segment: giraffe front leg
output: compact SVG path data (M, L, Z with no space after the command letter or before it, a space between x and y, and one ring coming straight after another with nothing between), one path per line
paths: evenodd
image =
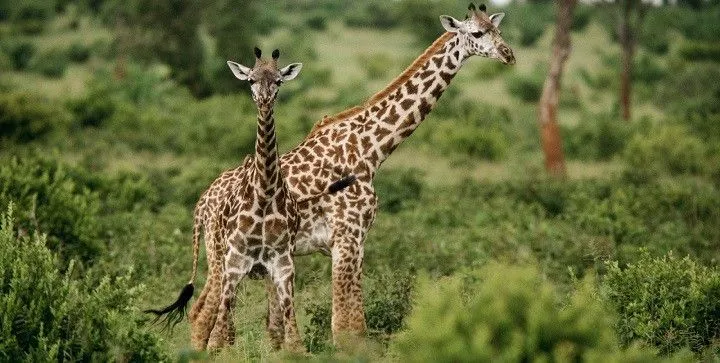
M229 329L235 325L230 320L234 318L232 314L235 300L234 298L237 286L243 278L252 268L252 260L249 258L240 254L236 250L231 250L227 255L225 262L225 273L220 301L218 305L217 317L214 325L210 333L207 345L208 350L216 350L234 342L235 332Z
M275 285L277 302L276 314L280 316L277 319L282 321L282 344L284 349L296 352L304 352L305 350L298 331L294 306L294 263L289 251L274 260L268 271Z
M332 252L332 323L333 344L341 348L354 342L365 333L366 328L361 281L363 250L361 245L354 238L344 235L341 241L334 241Z

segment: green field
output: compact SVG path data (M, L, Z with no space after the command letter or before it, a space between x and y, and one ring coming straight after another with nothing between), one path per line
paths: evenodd
M468 61L422 126L382 166L375 181L381 208L365 243L364 281L367 338L345 351L332 347L330 328L330 258L318 255L297 257L296 305L301 333L309 353L300 357L272 351L265 329L266 300L262 281L244 281L237 292L236 345L215 354L191 352L188 322L181 323L171 333L149 324L141 310L168 304L191 275L192 209L199 196L221 171L238 165L254 147L256 111L246 87L225 66L225 58L247 62L256 43L267 53L279 47L281 65L302 61L301 75L281 89L275 113L281 152L299 144L317 120L360 103L389 83L430 44L428 37L443 30L437 16L447 13L461 20L467 4L448 1L301 2L263 6L255 2L211 2L197 20L198 51L189 39L167 60L159 49L143 53L141 42L160 36L141 20L137 28L122 28L111 15L126 11L131 25L134 2L70 0L0 4L0 361L155 361L159 360L260 361L310 360L333 361L717 361L720 357L720 161L720 6L711 0L694 9L685 3L648 9L640 28L633 80L632 121L621 120L618 101L620 48L614 37L615 5L579 6L572 35L573 49L565 70L559 113L568 176L560 181L545 175L537 125L537 101L551 53L554 8L546 2L508 6L501 29L517 60L515 67L476 57ZM200 56L197 77L186 79L178 63ZM218 44L233 44L232 32L243 33L242 49L217 49ZM235 4L244 10L212 13L218 4ZM198 286L203 286L206 265L202 251Z

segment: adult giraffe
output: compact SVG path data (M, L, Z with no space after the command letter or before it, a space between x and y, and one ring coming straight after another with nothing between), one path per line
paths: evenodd
M420 125L467 59L475 55L496 59L505 64L515 64L513 53L502 38L498 29L504 13L487 16L484 4L477 9L471 3L467 18L463 21L444 15L439 18L446 31L391 83L364 103L318 122L308 136L297 147L280 157L280 166L291 194L300 201L321 194L326 186L346 175L357 175L357 181L340 194L310 200L299 205L300 225L296 235L295 256L319 252L332 257L332 329L334 343L344 332L362 334L366 328L363 307L361 280L364 240L376 214L377 200L373 185L374 176L383 161ZM206 284L200 298L204 303L204 309L218 309L208 306L207 301L219 301L219 289L212 289L213 284ZM218 275L212 269L223 264L219 254L208 254L209 275ZM193 335L193 346L203 347L208 338ZM224 250L226 241L214 240L220 244L209 250ZM219 215L222 211L217 208L207 213ZM240 169L253 164L250 159ZM195 325L194 315L191 311L191 323ZM196 251L198 243L197 237L193 242Z
M296 255L321 252L332 257L332 326L333 340L336 345L342 332L362 333L366 330L361 284L364 240L376 214L377 198L373 186L373 179L379 167L399 144L409 137L429 113L467 59L475 55L496 59L505 64L515 64L514 54L502 38L498 28L505 13L488 15L484 4L477 9L470 3L467 19L461 21L446 15L439 17L446 32L436 40L402 73L384 89L377 93L362 105L354 107L319 122L301 144L281 157L281 165L292 193L303 196L315 193L324 185L344 175L357 175L357 182L340 195L325 197L300 209L301 224L296 237Z

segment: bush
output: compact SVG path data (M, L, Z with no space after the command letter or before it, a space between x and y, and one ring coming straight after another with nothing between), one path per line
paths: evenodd
M4 42L0 45L0 49L9 56L10 59L15 70L22 70L26 69L36 52L36 48L34 44L28 41L14 41L12 42Z
M571 25L571 30L577 32L583 31L587 26L592 18L593 12L593 7L583 4L581 4L575 8Z
M132 304L140 290L130 284L131 275L114 278L101 278L99 284L89 284L93 279L85 275L83 280L73 280L74 271L72 262L65 273L58 271L58 259L45 246L43 238L39 237L38 232L31 232L33 237L16 236L11 206L0 218L0 338L0 361L159 361L169 359L160 349L156 337L140 328L129 316L133 314Z
M31 67L32 70L40 73L48 77L55 78L59 78L63 76L69 63L68 55L64 51L57 49L53 49L42 54L35 58Z
M310 317L309 321L309 325L305 325L304 330L304 343L309 352L316 354L328 350L331 346L330 342L331 320L332 313L330 304L328 303L314 302L305 308L305 313Z
M720 61L720 47L717 43L694 41L686 41L688 42L681 43L678 50L681 57L689 61L703 61L707 60L716 62Z
M396 348L398 355L409 361L602 361L609 359L617 360L624 355L618 346L612 327L612 317L596 298L590 281L585 281L564 306L558 307L558 293L553 285L542 278L538 272L531 268L491 265L483 269L479 277L482 281L471 288L462 288L461 280L450 278L435 282L425 281L422 286L419 299L408 320L408 330L397 339ZM646 360L653 357L648 353L629 352L633 355L642 355Z
M664 174L701 174L706 168L705 162L706 158L706 148L703 142L697 138L689 134L686 128L679 126L662 126L650 129L648 134L638 134L631 139L623 153L623 157L628 167L626 174L631 180L641 181Z
M96 91L90 91L83 98L72 100L68 102L69 109L73 112L80 126L87 127L97 127L102 125L113 116L116 108L116 104L106 92Z
M374 1L354 2L350 9L347 10L345 17L345 24L350 27L371 27L381 29L387 29L397 25L398 19L395 14L392 4L381 0L372 0Z
M663 353L669 353L688 347L697 352L713 344L720 336L720 272L716 269L708 269L687 257L679 258L670 253L660 258L652 258L648 255L624 268L620 268L617 262L609 264L608 273L603 282L603 293L619 313L617 328L620 338L626 343L636 340L655 346Z
M576 126L572 127L561 125L561 131L564 148L568 157L586 160L607 160L624 150L632 131L632 126L626 122L606 115L587 115L585 120L580 121Z
M402 0L395 3L395 7L392 14L396 17L398 21L414 35L418 43L424 46L428 46L444 32L443 28L438 17L440 14L444 14L449 11L441 2L417 0Z
M90 55L90 48L82 43L74 42L69 48L67 52L68 57L72 62L81 63L87 61Z
M19 31L26 34L36 34L42 32L49 21L54 14L55 8L55 1L30 0L19 2L12 2L9 8L9 17Z
M100 203L98 196L88 191L56 161L42 158L26 158L21 161L14 158L0 165L0 205L6 205L12 201L16 202L20 211L18 222L18 227L27 233L35 230L46 235L50 247L60 255L62 260L66 262L73 258L78 258L83 262L90 262L98 256L103 247L99 240L101 229L97 219Z
M414 285L415 278L406 270L401 271L386 271L370 275L363 281L366 288L364 303L367 326L371 336L387 339L403 327L405 317L409 314L411 306L411 295Z
M532 4L527 4L512 6L505 11L510 15L503 22L501 26L505 30L504 33L508 34L506 40L513 43L517 42L524 47L529 47L534 45L537 41L553 23L554 19L554 15L553 6L547 3L536 3Z
M524 75L516 74L507 79L507 87L510 94L525 102L536 102L540 99L542 92L545 79L541 72L536 72L529 75Z
M419 200L424 186L422 179L422 173L416 169L391 169L378 176L374 183L378 196L380 210L392 213L396 213L403 209L410 208Z
M51 101L29 93L0 93L0 139L7 139L22 142L28 142L41 139L56 130L61 130L67 128L71 122L71 118L65 109Z

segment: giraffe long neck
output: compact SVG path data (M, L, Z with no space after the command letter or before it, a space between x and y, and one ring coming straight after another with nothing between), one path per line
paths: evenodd
M277 149L274 115L273 107L266 110L258 109L256 144L255 145L255 162L257 190L264 198L271 198L281 186L281 179L279 175L279 157Z
M366 107L370 112L368 121L374 123L359 137L369 137L369 142L364 149L364 157L368 162L369 166L377 170L382 163L406 138L410 136L431 111L462 65L467 56L461 43L461 38L454 33L446 33L439 38L399 77L386 90L382 91L372 98Z

